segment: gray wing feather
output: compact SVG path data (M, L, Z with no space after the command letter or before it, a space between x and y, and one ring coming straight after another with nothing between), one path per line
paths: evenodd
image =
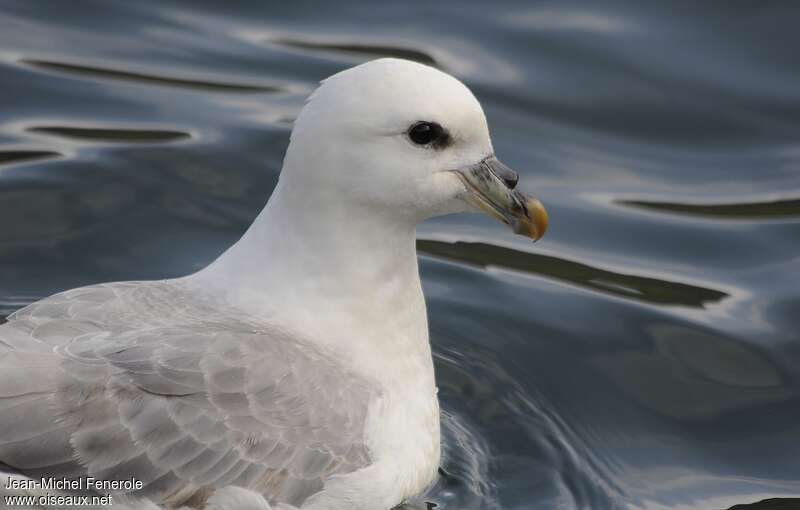
M271 327L221 313L216 306L196 302L176 283L170 281L98 285L58 294L18 311L0 329L0 462L26 474L126 479L134 477L146 484L138 495L174 505L230 484L263 492L268 499L297 505L322 488L325 477L358 469L370 461L362 438L367 407L375 392L368 383L345 371L315 348Z

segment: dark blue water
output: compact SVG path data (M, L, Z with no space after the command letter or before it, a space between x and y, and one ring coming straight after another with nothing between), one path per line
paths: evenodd
M235 240L265 203L277 178L293 119L319 79L375 56L393 55L431 63L465 80L484 104L498 155L522 173L522 187L539 195L550 211L551 229L535 246L478 215L431 220L419 228L419 243L445 421L445 474L424 500L446 509L666 509L717 510L770 498L800 497L800 3L787 1L553 2L195 2L160 1L114 2L5 0L0 5L0 316L53 292L94 282L179 276L201 268ZM798 501L784 500L781 508L799 508Z

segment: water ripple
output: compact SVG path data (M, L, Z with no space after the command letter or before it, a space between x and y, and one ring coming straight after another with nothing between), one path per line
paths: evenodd
M37 126L26 129L27 132L56 136L69 139L114 142L149 143L162 142L168 142L190 138L190 133L180 131L168 130L116 128L97 127L93 128L70 126Z
M89 77L137 82L165 86L187 88L215 92L261 93L266 92L272 93L286 91L281 87L273 85L226 83L196 79L183 78L135 72L124 70L77 64L31 59L20 59L20 63L39 69Z
M437 67L442 67L434 57L427 53L416 49L394 45L371 44L347 42L319 41L281 37L273 39L270 42L299 49L339 53L362 57L395 57L414 61Z
M800 498L771 498L752 504L739 504L729 508L728 510L797 510L800 506Z
M0 150L0 165L7 165L30 161L54 158L63 156L61 153L52 151L36 150Z
M553 256L525 252L484 243L457 242L453 243L426 239L420 239L417 246L419 250L430 255L484 267L493 266L515 270L547 277L626 298L654 304L681 305L691 307L702 308L709 304L719 302L730 295L718 290L677 282L610 271Z
M735 220L744 219L765 219L795 217L800 217L800 198L757 202L706 204L683 203L675 202L663 202L636 200L617 200L618 204L662 212L695 216L701 216Z

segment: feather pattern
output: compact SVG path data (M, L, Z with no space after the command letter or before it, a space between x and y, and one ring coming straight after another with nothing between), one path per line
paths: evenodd
M57 294L14 313L0 331L0 462L23 474L75 477L86 475L112 480L135 478L145 484L134 496L170 506L179 506L194 498L206 498L219 488L234 485L264 494L266 500L297 506L321 489L327 476L355 471L371 462L363 437L368 405L376 396L376 387L345 369L320 349L267 323L188 295L180 280L94 285Z

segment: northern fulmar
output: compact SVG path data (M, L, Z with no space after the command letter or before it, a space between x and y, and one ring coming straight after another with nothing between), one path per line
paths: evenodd
M107 283L72 289L41 300L13 313L0 328L0 469L8 479L64 479L82 482L82 494L106 493L137 508L388 510L424 490L436 478L440 460L440 416L426 314L415 246L415 225L428 217L481 210L535 240L546 230L547 215L539 201L516 190L518 175L495 157L482 107L466 86L452 76L431 67L398 59L379 59L345 70L323 81L307 101L294 125L279 180L268 202L238 242L202 271L178 279ZM108 491L86 486L90 480L119 483Z

